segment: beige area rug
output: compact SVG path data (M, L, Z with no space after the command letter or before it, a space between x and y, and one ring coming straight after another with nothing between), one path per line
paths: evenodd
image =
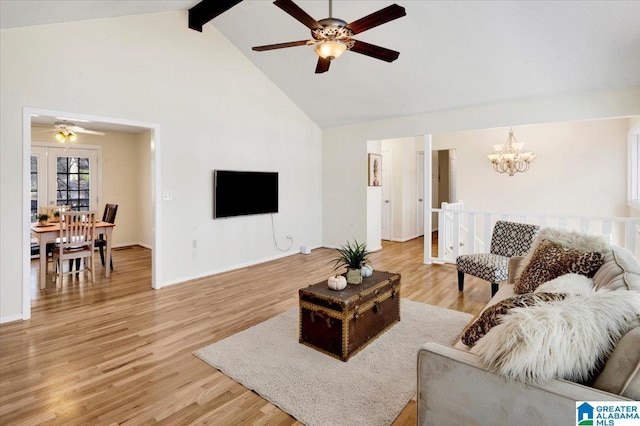
M298 308L293 309L195 352L195 355L246 387L253 390L306 425L390 425L415 394L417 385L416 370L417 351L422 344L429 341L450 344L473 316L468 314L407 300L401 298L401 321L345 363L298 343Z

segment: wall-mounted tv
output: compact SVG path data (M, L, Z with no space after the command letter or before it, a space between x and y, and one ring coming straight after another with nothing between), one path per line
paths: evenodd
M270 172L240 171L214 170L214 219L246 215L273 213L278 213L278 172Z

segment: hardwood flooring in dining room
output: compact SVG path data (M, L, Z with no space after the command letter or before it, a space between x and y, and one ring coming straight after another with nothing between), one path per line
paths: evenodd
M169 424L208 424L225 425L248 424L290 425L299 423L266 400L233 381L191 354L196 350L297 306L297 289L327 278L332 272L333 249L316 249L309 255L298 254L266 263L155 290L150 288L151 251L138 246L114 251L114 272L106 279L98 259L95 285L85 279L66 281L59 291L51 281L42 292L32 278L32 319L0 325L0 424ZM423 238L403 243L384 242L383 249L370 256L376 269L400 272L402 276L402 297L477 315L490 297L490 286L483 281L468 276L464 294L458 292L455 265L423 265L422 260ZM393 425L415 425L415 403L410 401ZM37 261L32 261L32 276L37 278Z

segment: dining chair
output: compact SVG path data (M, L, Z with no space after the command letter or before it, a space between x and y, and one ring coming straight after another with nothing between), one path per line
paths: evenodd
M53 219L56 212L60 213L66 211L71 211L71 205L61 205L59 206L43 206L39 208L39 212L43 214L47 214L50 218L50 222L54 222L59 221L59 216L58 219ZM55 249L59 241L49 242L46 245L46 251L45 255L46 255L48 259ZM39 248L37 251L39 252ZM32 252L33 255L33 249Z
M494 227L491 239L490 252L464 255L457 256L456 263L458 274L458 287L460 292L464 290L464 273L478 277L491 283L491 297L498 291L499 283L507 279L508 273L508 262L510 257L521 256L529 251L539 230L540 226L506 221L497 221Z
M115 224L115 221L118 208L118 204L106 204L105 207L102 220L104 222ZM103 234L99 234L95 241L95 245L99 250L102 265L105 266L104 252L107 242ZM111 256L110 265L110 269L113 270L113 256Z
M53 261L57 268L57 274L54 274L54 280L58 280L56 287L61 287L64 275L73 274L80 272L69 267L69 272L64 272L63 264L65 260L69 260L71 266L74 259L84 259L84 265L83 269L90 273L92 282L95 282L94 271L94 251L95 229L95 211L68 211L60 213L60 228L59 245L53 250Z

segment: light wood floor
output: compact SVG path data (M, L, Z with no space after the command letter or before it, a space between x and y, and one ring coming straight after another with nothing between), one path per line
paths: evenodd
M224 425L247 424L289 425L298 423L285 413L192 355L193 351L297 306L297 289L327 278L333 272L329 260L336 256L331 249L316 249L309 255L298 254L279 260L156 290L150 288L151 252L139 246L114 251L114 270L110 278L105 278L98 259L96 284L82 278L73 281L70 275L59 291L51 281L43 292L36 286L37 262L32 261L32 319L0 325L0 424L156 424L209 424ZM490 297L490 284L468 277L464 294L458 292L455 265L422 265L422 238L405 243L383 243L383 249L370 257L375 268L402 273L402 297L477 315ZM393 425L415 425L415 403L410 402Z

